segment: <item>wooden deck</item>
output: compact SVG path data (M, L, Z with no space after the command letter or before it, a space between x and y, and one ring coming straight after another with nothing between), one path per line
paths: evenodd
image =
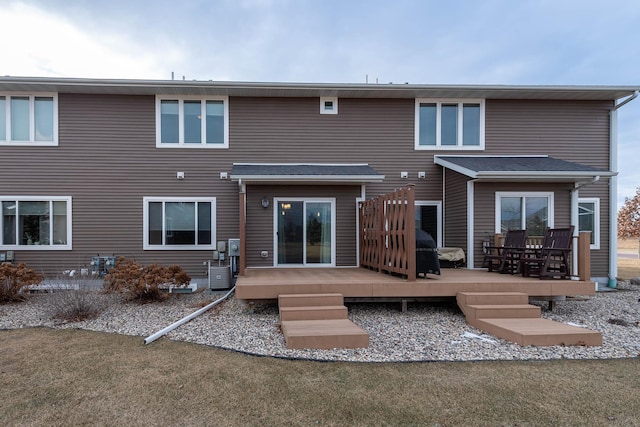
M236 298L244 300L277 299L280 294L340 293L346 298L409 298L454 297L460 292L521 292L533 297L552 297L572 295L594 295L596 285L590 281L564 280L542 280L535 278L526 278L515 275L493 273L485 270L451 269L443 269L441 276L429 275L427 279L419 277L414 283L402 278L362 268L353 268L284 268L246 269L246 275L238 277L236 285Z

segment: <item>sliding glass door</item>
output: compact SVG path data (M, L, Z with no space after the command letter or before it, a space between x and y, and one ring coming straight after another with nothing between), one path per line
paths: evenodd
M335 201L331 199L275 199L275 245L277 266L289 265L310 266L330 266L335 265Z

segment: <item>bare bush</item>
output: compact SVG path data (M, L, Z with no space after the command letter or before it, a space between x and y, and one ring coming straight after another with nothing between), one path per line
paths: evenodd
M168 294L162 288L172 286L185 286L190 282L191 278L183 270L179 265L172 265L167 267L156 264L144 266L134 260L121 257L116 262L116 264L105 277L104 283L104 287L107 292L116 292L120 291L125 293L127 299L131 301L143 302L162 301L168 298Z
M4 302L21 301L26 298L25 288L29 286L37 284L42 281L42 275L35 273L35 271L29 268L23 262L15 266L6 262L0 265L0 303Z
M52 294L49 300L50 314L52 318L69 322L76 322L95 318L107 308L111 298L100 291L101 287L99 281L72 277L68 277L51 280L50 282Z

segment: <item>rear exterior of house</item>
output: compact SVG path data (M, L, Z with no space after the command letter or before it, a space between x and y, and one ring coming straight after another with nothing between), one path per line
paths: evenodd
M88 268L93 255L130 256L141 262L178 263L195 279L207 276L205 265L220 242L242 237L240 258L246 267L341 267L358 265L357 202L411 184L415 187L417 225L433 235L439 246L463 248L469 267L481 267L483 241L509 228L527 227L533 235L548 226L572 225L592 231L592 276L606 280L615 276L615 217L615 104L634 93L633 87L556 87L280 84L60 79L28 79L6 77L0 79L0 205L0 257L7 255L49 275L72 269ZM489 172L484 157L497 161ZM528 170L529 164L542 164L542 170ZM512 168L519 158L525 166Z

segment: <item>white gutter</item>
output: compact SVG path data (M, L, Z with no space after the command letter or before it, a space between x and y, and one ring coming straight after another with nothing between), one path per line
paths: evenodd
M358 184L366 182L383 182L386 176L382 175L232 175L230 175L230 180L243 180L248 183L266 183L289 182L293 183L297 182L304 183L311 183L315 182L320 183L336 182L341 183L353 183Z
M609 281L608 286L612 288L617 288L617 275L618 271L617 254L618 245L617 234L617 176L612 176L609 183L610 188L609 211L609 238L610 242L609 255ZM632 95L620 103L615 105L610 112L610 171L617 171L618 167L618 152L617 148L618 140L618 131L617 110L633 100L638 96L639 92L636 89Z
M144 340L144 344L149 344L154 341L171 331L182 325L186 323L215 306L227 299L235 290L235 285L232 289L227 292L224 296L217 300L204 307L189 315L181 319L153 334L148 337Z

